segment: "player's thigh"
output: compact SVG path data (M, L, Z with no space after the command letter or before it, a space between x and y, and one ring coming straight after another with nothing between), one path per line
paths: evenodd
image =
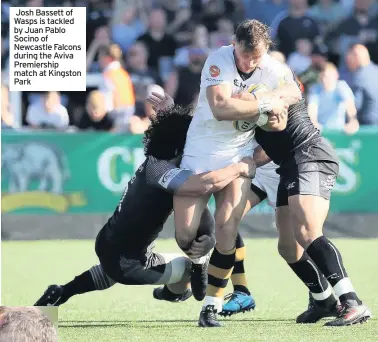
M249 190L247 194L246 205L244 211L243 216L247 214L250 210L256 206L261 202L266 199L267 195L266 194L260 187L253 183L251 183L250 192Z
M301 239L301 244L306 247L316 238L322 235L323 225L328 214L330 202L331 192L336 180L338 166L334 163L308 163L298 166L298 173L290 184L288 191L288 199L292 220L293 227L298 241Z
M201 220L202 215L207 205L210 196L198 197L194 197L174 196L173 200L175 229L176 235L176 239L180 246L185 245L192 242L195 237L199 227Z

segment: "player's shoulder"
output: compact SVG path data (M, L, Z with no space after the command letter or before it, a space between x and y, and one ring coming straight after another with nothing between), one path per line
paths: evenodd
M291 70L290 69L287 64L277 60L269 55L270 54L265 54L267 55L264 55L260 64L260 68L265 69L270 72L282 73L286 73Z

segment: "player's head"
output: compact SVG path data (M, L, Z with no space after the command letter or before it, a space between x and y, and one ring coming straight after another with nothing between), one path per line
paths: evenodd
M262 23L256 20L246 20L239 24L234 35L233 44L235 48L235 58L238 69L245 73L250 73L257 67L263 57L267 52L272 42L269 27Z
M144 139L143 139L145 155L148 156L152 156L158 159L165 160L170 160L181 156L183 152L186 139L187 132L192 119L192 109L190 106L182 107L178 105L174 105L174 106L166 110L159 111L155 116L151 118L151 124L145 133Z

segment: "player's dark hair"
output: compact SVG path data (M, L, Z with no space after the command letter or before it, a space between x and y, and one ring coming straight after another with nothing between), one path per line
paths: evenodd
M187 132L192 119L192 107L190 106L182 107L178 105L175 105L168 109L160 111L155 116L151 118L151 123L149 127L145 132L143 140L144 148L144 152L146 156L152 156L158 159L165 160L169 160L177 157L183 153Z
M257 20L245 20L239 24L236 29L235 34L235 38L236 42L243 46L247 52L255 49L262 40L265 44L268 49L272 45L272 41L270 33L270 29L268 26Z

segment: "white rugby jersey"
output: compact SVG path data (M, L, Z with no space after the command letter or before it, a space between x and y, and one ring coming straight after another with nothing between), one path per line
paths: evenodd
M231 155L237 153L237 151L250 145L252 150L257 145L252 143L254 135L254 130L247 132L241 132L236 130L233 126L232 121L217 121L213 115L206 96L206 88L209 86L218 85L226 83L232 84L232 96L243 91L247 91L250 86L257 84L264 84L270 91L289 79L293 79L293 76L289 68L284 64L275 60L268 55L264 56L260 64L253 73L251 77L244 81L238 71L235 62L233 45L222 47L209 55L202 70L200 92L197 105L194 111L194 117L188 131L184 154L192 156L216 154L225 155Z

